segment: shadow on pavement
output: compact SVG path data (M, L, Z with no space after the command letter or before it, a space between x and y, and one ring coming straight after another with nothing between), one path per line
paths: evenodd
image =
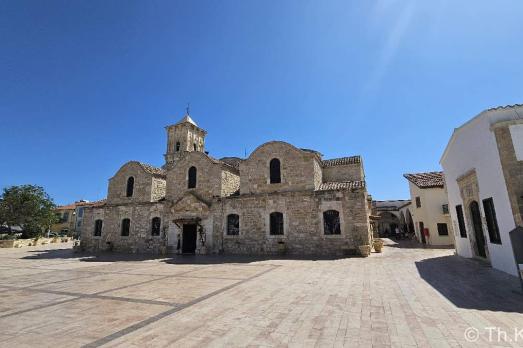
M489 266L478 261L453 255L422 260L415 263L421 277L442 295L459 308L482 310L523 313L523 297L518 278L494 269Z
M385 243L383 244L389 247L409 249L454 249L454 246L450 245L437 246L431 245L422 244L415 240L407 239L394 239L382 238Z
M94 253L82 252L76 253L71 249L41 249L28 251L31 255L22 257L22 259L36 260L41 259L72 259L84 262L110 262L133 261L162 260L161 261L168 264L215 264L238 263L248 263L272 260L299 260L312 261L335 260L358 256L347 256L333 257L318 255L320 256L298 256L290 255L286 256L270 255L255 255L251 256L247 255L200 255L188 254L184 255L172 254L168 254L163 256L158 254L113 252L102 252Z

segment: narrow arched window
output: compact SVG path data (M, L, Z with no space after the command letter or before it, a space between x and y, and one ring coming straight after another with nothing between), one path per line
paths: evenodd
M227 217L227 235L239 235L239 215L235 214L229 214Z
M196 188L197 180L197 171L196 167L193 166L189 168L188 173L188 188Z
M284 233L284 227L283 214L280 212L274 212L270 214L270 235L283 235Z
M193 145L194 152L195 151L197 151L197 146L195 142Z
M154 236L158 236L160 235L161 219L160 217L154 217L151 221L151 235Z
M134 177L129 177L127 181L126 192L126 197L132 197L134 192Z
M130 219L126 218L122 220L121 225L121 236L129 236L130 226Z
M95 236L101 236L102 231L103 221L99 219L97 220L95 220L94 235Z
M271 184L276 183L281 183L281 171L280 160L276 158L275 158L270 161L270 182Z
M324 227L324 234L327 235L336 235L341 234L339 212L335 210L328 210L323 213Z
M180 150L180 142L176 142L176 152L179 152Z

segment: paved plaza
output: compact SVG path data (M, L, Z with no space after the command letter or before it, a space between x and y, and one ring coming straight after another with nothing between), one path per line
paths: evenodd
M69 245L49 245L19 249L0 249L0 347L116 347L174 346L179 347L213 346L294 347L434 347L523 346L523 335L515 337L514 329L523 330L523 297L520 292L518 279L492 269L481 263L456 257L452 249L424 249L411 242L389 243L382 254L372 254L369 258L321 259L292 259L203 256L179 256L160 259L146 258L138 255L106 254L96 256L73 254ZM498 337L498 332L506 332L506 336Z

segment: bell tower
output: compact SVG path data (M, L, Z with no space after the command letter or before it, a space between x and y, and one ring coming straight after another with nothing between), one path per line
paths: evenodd
M195 151L204 152L204 142L207 132L198 126L190 116L188 110L187 112L180 121L175 124L166 127L167 135L167 150L165 156L165 164L163 168L168 169L173 167L180 158L184 152L188 152Z

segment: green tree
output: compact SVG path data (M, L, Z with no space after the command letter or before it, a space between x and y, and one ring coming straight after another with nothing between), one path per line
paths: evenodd
M50 197L42 187L33 185L10 186L4 189L0 197L0 219L2 223L7 225L10 231L11 226L20 226L23 230L26 237L35 237L39 236L53 224L57 221L54 211L55 205Z

